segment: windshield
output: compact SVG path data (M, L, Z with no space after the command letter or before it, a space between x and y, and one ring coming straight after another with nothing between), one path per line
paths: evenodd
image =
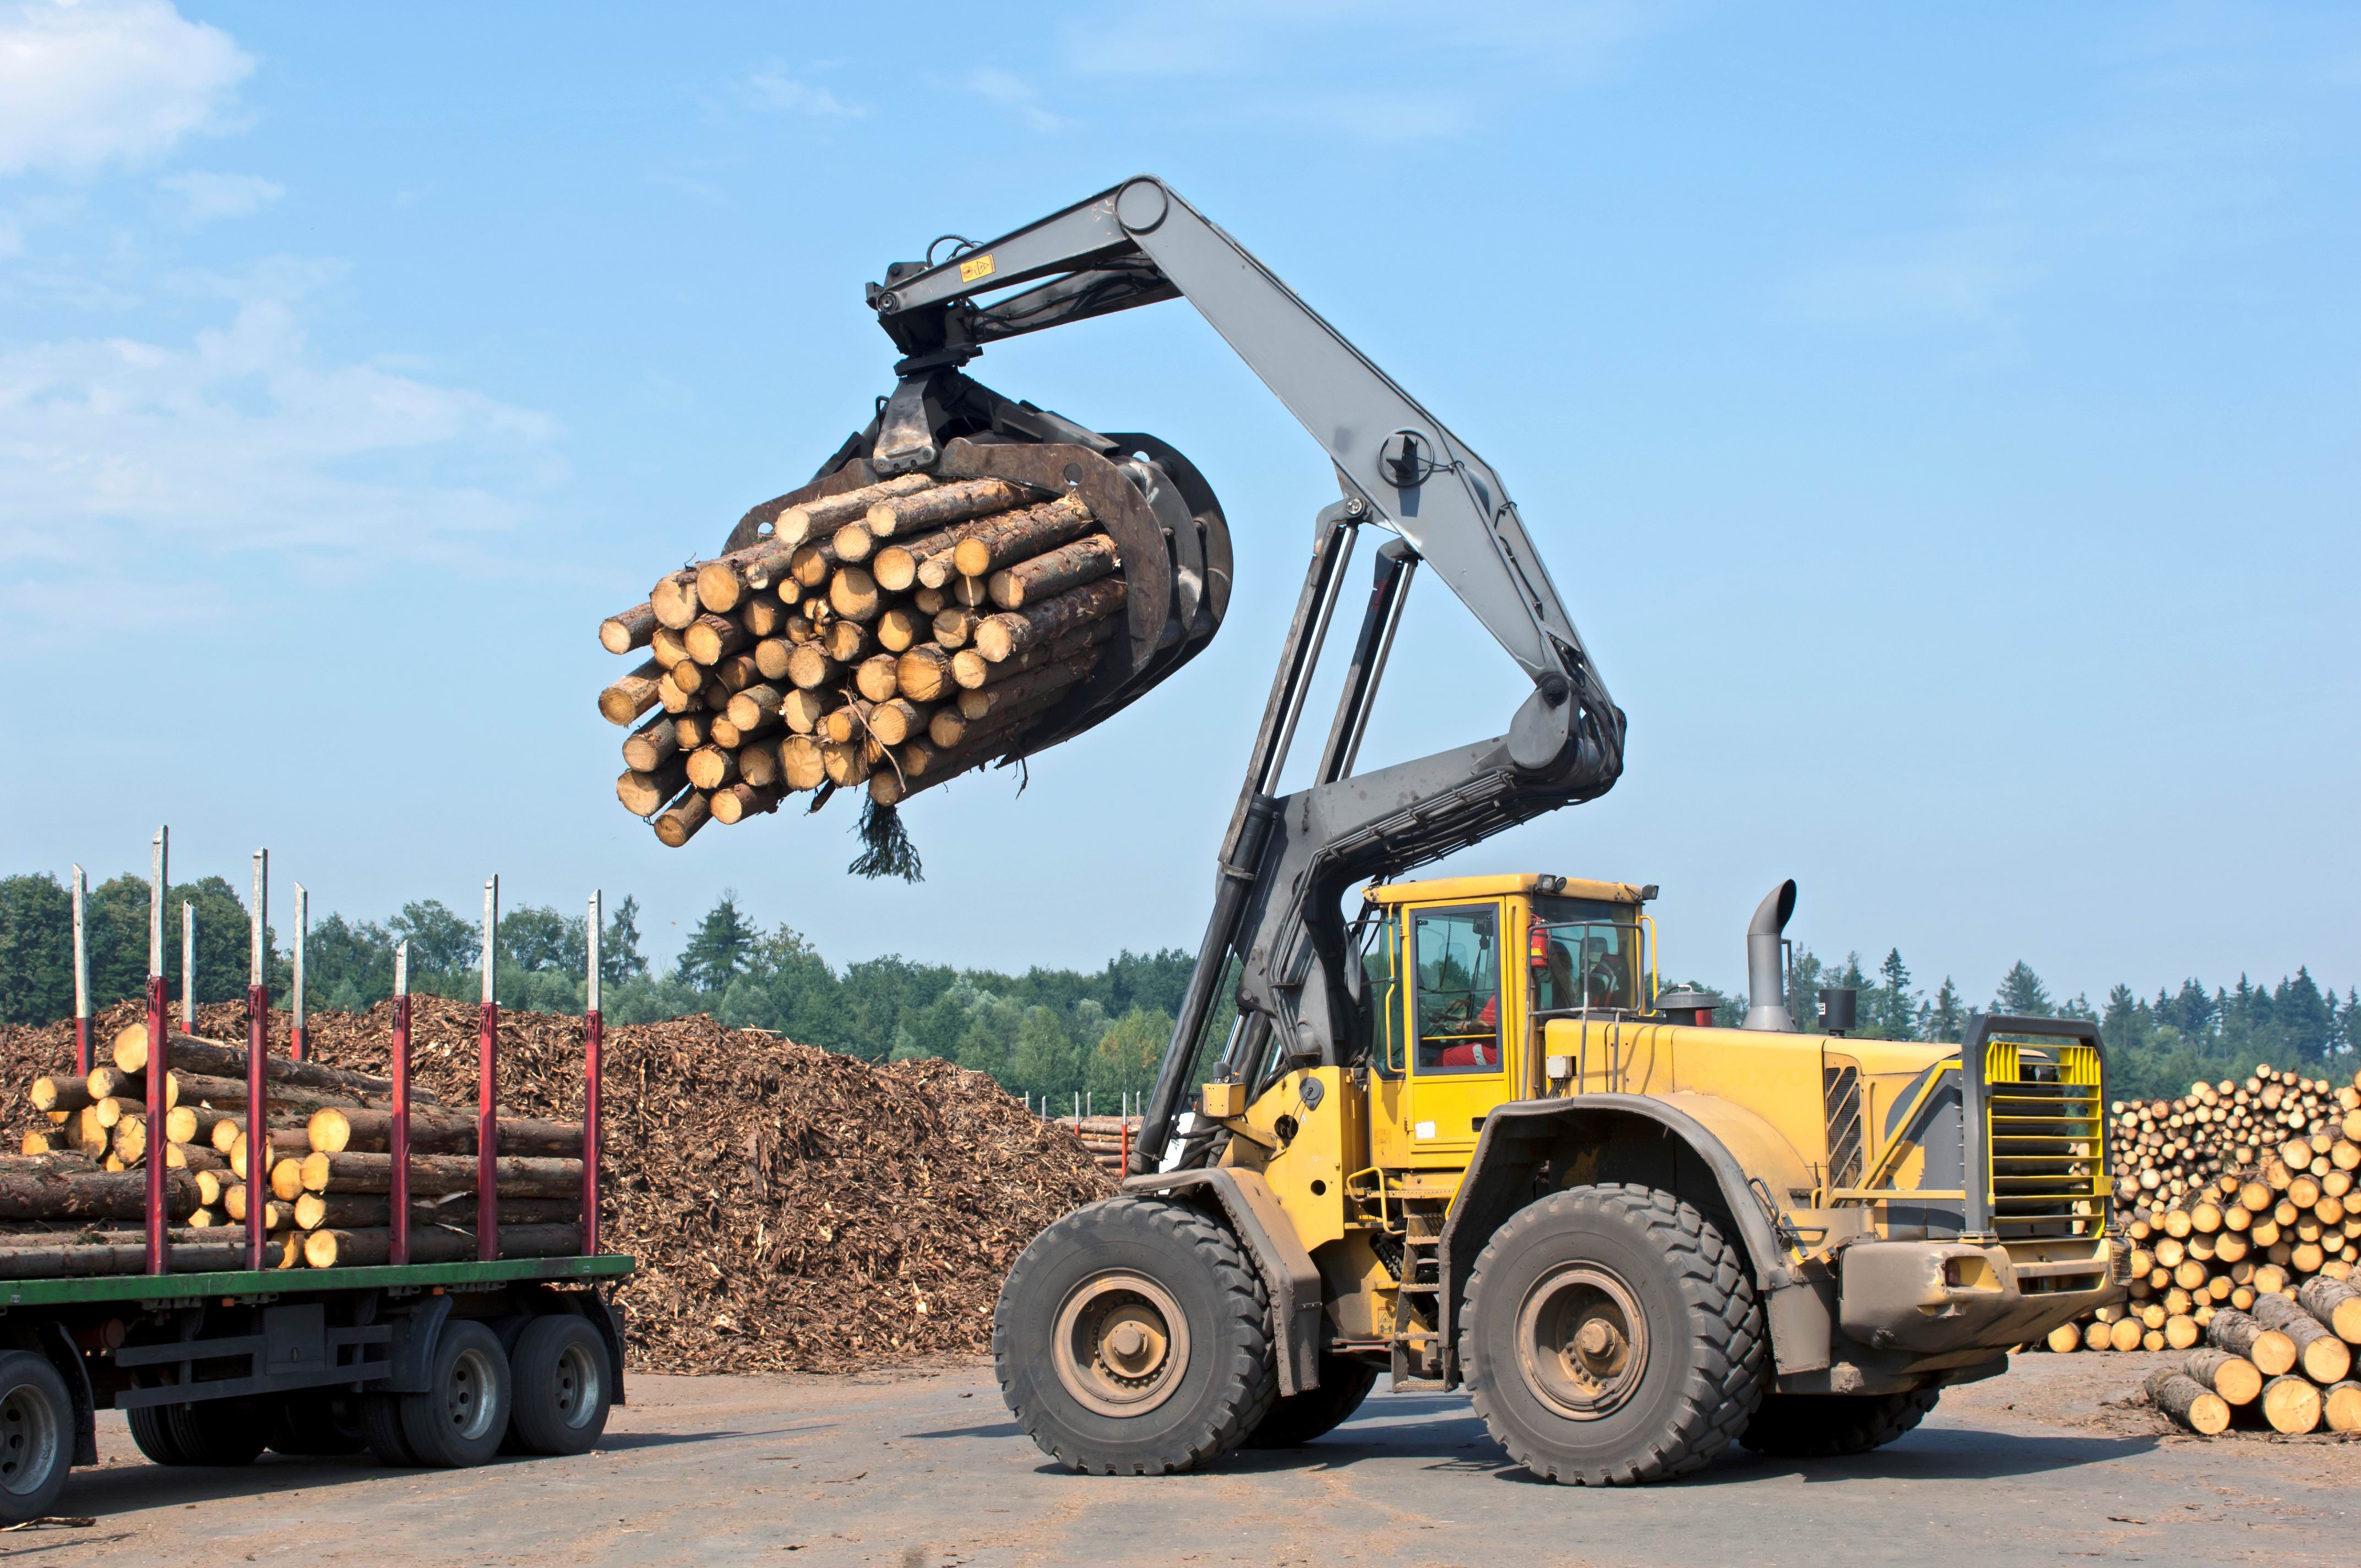
M1620 903L1536 895L1532 900L1534 918L1531 954L1536 1011L1642 1010L1646 1004L1643 995L1642 941L1635 906Z

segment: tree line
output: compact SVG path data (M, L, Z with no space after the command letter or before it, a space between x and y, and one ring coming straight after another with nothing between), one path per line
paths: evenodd
M1036 967L1020 975L885 956L836 967L793 927L757 928L726 891L697 926L675 962L659 972L643 953L636 899L626 897L609 913L600 938L604 1014L617 1023L643 1023L697 1013L875 1061L939 1057L986 1072L1009 1089L1062 1106L1079 1092L1109 1099L1150 1086L1192 964L1189 951L1123 952L1096 972ZM1831 962L1799 945L1790 967L1788 1006L1799 1027L1813 1028L1817 990L1837 985L1858 992L1858 1035L1892 1039L1957 1042L1972 1010L2094 1019L2109 1049L2110 1092L2122 1098L2174 1095L2198 1079L2245 1078L2259 1061L2324 1076L2350 1076L2361 1039L2361 995L2321 986L2304 968L2275 983L2209 988L2193 979L2146 999L2119 984L2095 1007L2085 994L2058 998L2026 962L2014 964L1986 1000L1971 999L1948 976L1928 994L1896 949L1869 970L1856 951ZM394 947L408 940L413 989L468 1000L480 992L480 926L433 899L408 904L382 923L326 915L305 936L307 1001L313 1009L362 1011L391 993ZM53 874L0 877L0 1023L47 1023L71 1014L71 893ZM492 960L505 1005L577 1015L586 1008L587 916L526 905L500 917ZM169 889L166 967L170 994L181 994L180 904L195 906L196 999L209 1003L243 997L248 971L249 917L238 889L215 876ZM148 958L148 883L127 872L92 888L85 906L94 1006L143 994ZM276 928L267 934L272 995L283 1002L291 979L286 946ZM1747 1005L1741 993L1724 1003L1718 1020L1735 1025ZM1231 1006L1225 995L1208 1038L1226 1034Z

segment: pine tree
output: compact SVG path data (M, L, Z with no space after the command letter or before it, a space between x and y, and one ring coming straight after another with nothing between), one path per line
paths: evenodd
M678 981L708 994L725 992L730 981L748 968L759 933L739 908L733 890L725 890L686 945L675 969Z
M1917 1020L1920 1008L1919 999L1912 988L1912 975L1894 948L1879 965L1879 984L1871 990L1863 1021L1872 1036L1893 1040L1912 1040L1917 1038Z
M1968 1013L1952 979L1947 974L1932 1002L1923 1008L1918 1034L1920 1038L1932 1042L1952 1044L1959 1043L1964 1035Z
M2015 963L2004 978L1993 1000L1993 1010L1999 1014L2025 1016L2052 1016L2057 1012L2045 986L2028 964L2021 959Z
M601 938L600 963L602 978L606 983L614 984L646 977L650 967L641 949L641 937L637 923L640 911L635 896L627 894L609 917Z

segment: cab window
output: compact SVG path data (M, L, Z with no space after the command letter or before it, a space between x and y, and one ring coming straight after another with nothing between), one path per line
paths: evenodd
M1418 910L1411 917L1411 959L1415 966L1416 1070L1422 1075L1498 1072L1501 1063L1498 907Z
M1370 1023L1369 1057L1380 1072L1398 1077L1404 1069L1401 990L1397 968L1399 926L1393 918L1372 919L1362 934L1361 959L1364 978L1364 995Z
M1531 941L1536 1011L1642 1010L1641 935L1630 907L1587 900L1538 897L1533 902L1534 925Z

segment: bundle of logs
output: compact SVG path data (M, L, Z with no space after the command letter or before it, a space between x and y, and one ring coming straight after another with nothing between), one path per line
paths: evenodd
M2130 1299L2049 1334L2050 1350L2191 1351L2186 1368L2168 1368L2150 1379L2151 1402L2193 1431L2218 1432L2242 1415L2279 1431L2361 1431L2361 1384L2350 1380L2353 1344L2361 1344L2361 1294L2349 1282L2361 1255L2361 1197L2353 1190L2361 1169L2361 1074L2347 1087L2264 1066L2243 1082L2196 1083L2181 1099L2113 1102L2108 1124L2116 1233L2129 1244Z
M1122 625L1126 589L1117 548L1078 493L1052 497L999 477L939 480L917 473L782 509L757 544L664 576L641 603L601 623L601 644L617 654L646 648L653 656L600 693L601 715L629 727L617 795L670 847L683 845L710 819L727 824L776 809L790 794L859 786L881 807L1008 754L1030 722L1091 674Z
M148 1032L135 1023L114 1036L111 1062L82 1078L57 1074L34 1080L29 1099L47 1124L26 1134L19 1155L0 1157L0 1279L136 1272L145 1267L146 1162L164 1158L170 1266L175 1273L247 1267L250 1140L246 1047L175 1033L167 1049L163 1136L156 1137L148 1119ZM264 1140L266 1262L282 1268L385 1264L391 1257L391 1081L333 1066L268 1058ZM501 1257L567 1255L581 1249L582 1124L503 1117L498 1122L498 1245ZM477 1120L412 1087L409 1260L421 1264L476 1258Z
M1142 1119L1137 1116L1082 1116L1060 1118L1060 1124L1071 1129L1100 1168L1119 1178L1124 1174L1126 1159L1131 1148L1137 1145Z

